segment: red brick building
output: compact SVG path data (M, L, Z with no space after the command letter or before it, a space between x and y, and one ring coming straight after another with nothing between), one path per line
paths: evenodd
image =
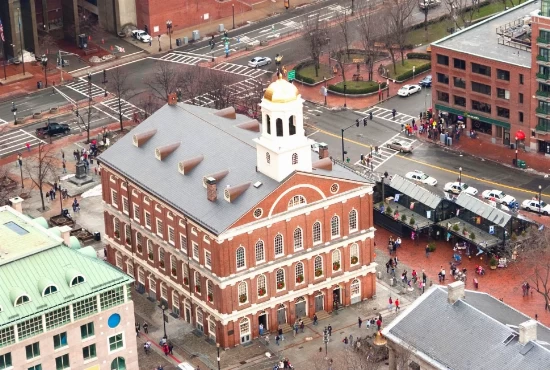
M101 155L108 261L135 277L138 291L164 303L175 315L185 320L224 347L230 347L247 342L259 335L259 324L271 331L322 311L333 311L335 302L340 306L347 306L375 295L375 271L373 243L372 184L342 164L328 157L328 148L322 146L318 154L311 150L312 141L304 135L302 101L295 86L283 80L277 80L267 89L262 102L262 124L243 116L235 115L233 108L221 111L183 104L168 104Z
M546 119L546 107L540 107L540 101L546 101L549 89L540 85L546 82L546 76L550 75L550 69L539 70L543 65L550 64L538 57L541 43L535 41L539 35L540 24L550 22L546 17L536 16L540 9L540 4L529 1L482 22L451 35L432 44L432 62L433 84L432 100L435 110L449 116L450 122L463 121L468 132L473 129L480 135L491 135L493 144L500 145L516 144L527 150L550 154L550 125L540 121ZM544 46L548 46L550 39L550 33L545 41Z

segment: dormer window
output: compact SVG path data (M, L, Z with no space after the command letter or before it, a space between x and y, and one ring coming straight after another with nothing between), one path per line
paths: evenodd
M79 276L75 276L71 281L70 286L72 287L80 284L85 282L85 278L81 275L77 275Z
M51 285L47 287L46 287L43 292L42 296L44 297L55 293L59 291L55 285Z
M22 305L31 301L30 297L27 295L22 295L16 299L14 306L16 307Z

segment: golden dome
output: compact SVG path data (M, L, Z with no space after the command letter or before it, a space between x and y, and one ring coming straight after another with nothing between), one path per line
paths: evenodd
M277 80L269 85L264 94L264 99L268 100L274 103L285 103L297 100L299 95L299 91L294 85L287 81L283 79L281 73Z

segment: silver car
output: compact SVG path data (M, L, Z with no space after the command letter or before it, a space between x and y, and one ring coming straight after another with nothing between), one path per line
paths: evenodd
M402 142L403 141L395 140L387 144L387 147L398 151L402 153L406 152L407 153L411 153L413 148L411 144Z
M254 68L255 68L270 64L271 63L271 59L267 57L254 57L253 59L248 62L248 66Z

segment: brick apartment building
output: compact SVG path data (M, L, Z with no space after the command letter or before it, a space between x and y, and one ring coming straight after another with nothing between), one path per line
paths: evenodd
M233 107L222 111L172 102L162 108L101 155L104 210L109 261L137 279L136 289L165 305L177 317L181 317L225 348L245 343L258 336L260 323L266 330L275 331L279 325L286 327L302 317L311 318L315 312L333 311L335 302L341 307L359 302L375 294L372 205L372 184L342 164L328 157L328 148L323 146L317 154L311 150L312 141L304 135L302 101L296 87L281 78L266 90L262 104L262 123L234 113Z
M527 150L550 154L550 112L549 101L550 87L547 83L550 78L550 32L545 33L544 28L550 29L550 14L539 16L541 5L533 1L529 1L440 40L432 44L432 62L433 84L432 102L435 110L449 116L451 122L463 121L468 131L473 129L480 134L491 135L493 143L497 145L516 145Z
M22 198L10 199L14 208L6 206L0 207L0 282L0 369L19 370L47 370L72 369L93 370L106 369L115 370L138 369L134 311L131 296L133 289L133 279L97 257L96 251L91 247L80 248L75 236L70 236L71 228L67 226L49 228L44 218L31 219L21 213Z

